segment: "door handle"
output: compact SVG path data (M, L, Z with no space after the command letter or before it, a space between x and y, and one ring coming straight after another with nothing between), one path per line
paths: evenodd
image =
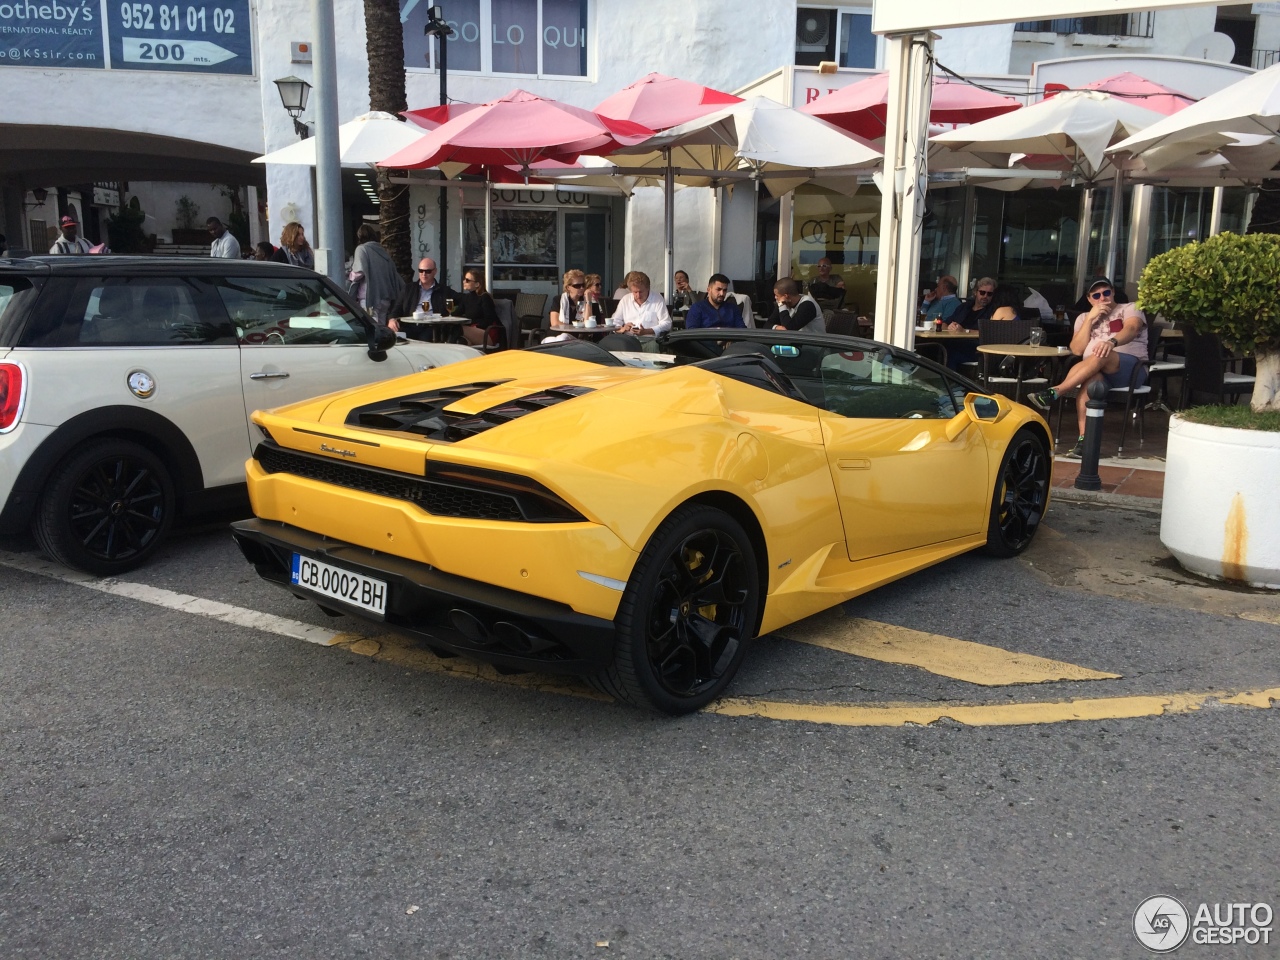
M290 377L289 372L255 372L250 374L250 379L255 380L262 380L285 379Z

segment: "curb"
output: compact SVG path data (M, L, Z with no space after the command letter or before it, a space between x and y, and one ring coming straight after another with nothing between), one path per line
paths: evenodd
M1092 503L1145 511L1158 514L1162 511L1162 500L1131 495L1081 490L1071 487L1065 488L1053 488L1050 493L1050 502L1057 500L1080 503Z

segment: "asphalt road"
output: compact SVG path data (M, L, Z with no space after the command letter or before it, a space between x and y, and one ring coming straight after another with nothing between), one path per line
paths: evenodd
M1056 503L1045 534L1020 561L963 556L757 643L730 693L746 714L657 719L593 696L581 686L477 670L462 660L443 661L346 618L333 619L256 579L220 525L181 536L122 593L41 573L37 553L20 543L0 555L0 747L0 958L425 958L1148 957L1133 933L1133 912L1146 896L1169 894L1187 905L1265 902L1280 910L1279 713L1263 690L1280 698L1280 600L1199 583L1169 568L1151 514ZM1086 668L1115 678L983 686L947 675L929 641L961 640ZM815 636L857 636L870 622L905 644L922 637L923 667L817 647ZM350 630L328 646L225 620L173 596L190 595L314 626L316 637ZM1177 956L1279 956L1280 946L1201 946L1187 941ZM769 717L823 708L834 723ZM941 717L926 725L909 720L919 709Z

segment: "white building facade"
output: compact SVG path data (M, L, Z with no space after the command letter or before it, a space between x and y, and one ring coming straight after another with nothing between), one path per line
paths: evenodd
M0 205L9 248L43 250L54 237L59 214L77 214L91 240L106 239L107 222L133 196L150 219L143 232L175 240L181 209L228 220L240 216L252 237L278 238L283 223L297 219L316 237L310 169L249 163L297 139L272 80L292 74L310 81L311 4L305 0L180 0L176 4L88 0L0 0L0 71L7 95L0 111ZM455 33L449 48L448 92L451 100L484 102L519 88L588 108L651 71L670 74L728 91L760 92L797 105L879 68L884 44L870 33L870 5L798 5L777 0L655 0L641 8L611 0L441 0ZM1071 86L1129 69L1197 97L1220 88L1280 49L1280 20L1271 3L947 30L936 43L938 62L1015 95L1035 96L1050 76ZM787 206L742 186L713 201L708 190L680 190L677 200L675 261L699 285L716 270L746 281L790 272L803 277L822 254L833 257L864 311L870 308L877 255L878 195L870 183L842 200L802 189ZM497 285L553 293L568 266L601 273L611 288L629 268L662 275L661 191L642 187L629 199L586 190L508 184L494 189ZM1026 256L1015 266L1005 255L1019 202L981 188L938 189L923 271L943 270L969 278L1000 271L1043 283ZM337 0L335 5L339 115L344 121L369 110L363 1ZM440 81L431 40L423 35L428 0L401 0L408 100L411 109L438 104ZM484 185L449 186L446 273L455 283L465 262L474 262ZM437 255L441 239L438 186L411 187L412 240L419 255ZM1019 232L1043 260L1048 243L1067 249L1062 233L1078 209L1076 199L1058 190L1051 205L1061 217ZM344 174L347 244L361 218L377 215L355 170ZM1054 277L1077 264L1064 255L1051 267ZM1043 196L1025 204L1043 213Z

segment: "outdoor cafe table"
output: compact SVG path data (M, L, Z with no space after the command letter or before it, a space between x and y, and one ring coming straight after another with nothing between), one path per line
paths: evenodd
M461 326L471 322L466 316L428 315L422 318L407 317L396 318L399 325L408 333L409 329L417 328L429 333L431 342L439 342L444 339L444 333L449 332L456 337ZM453 330L449 331L450 326Z
M971 341L979 339L979 331L968 329L956 331L944 330L940 331L932 330L916 331L916 339L924 339L937 341L954 340L962 340Z
M559 334L569 334L573 336L586 338L597 337L618 330L620 325L611 322L606 324L599 324L593 327L570 325L551 325L549 328L552 333Z
M1044 345L1036 346L1021 344L980 344L977 348L979 353L1003 357L1014 357L1016 366L1014 400L1018 399L1021 392L1025 362L1030 361L1041 361L1050 360L1054 361L1054 370L1056 375L1058 361L1072 357L1071 353L1065 349Z

